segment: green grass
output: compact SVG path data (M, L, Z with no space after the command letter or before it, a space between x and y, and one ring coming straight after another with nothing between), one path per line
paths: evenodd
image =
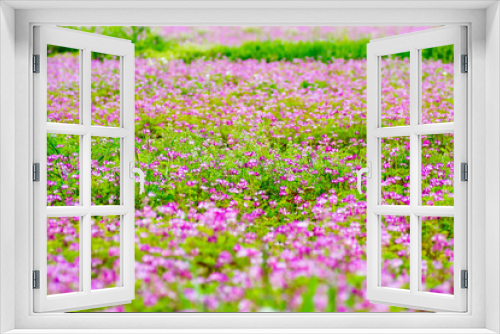
M180 44L175 40L168 40L154 32L150 27L66 27L73 29L94 33L98 32L104 35L131 40L135 45L136 56L144 57L175 59L180 59L188 63L200 59L217 59L226 58L230 61L252 59L262 60L267 62L282 61L292 61L296 59L313 59L328 63L335 59L366 59L366 47L370 39L348 40L349 39L334 40L300 41L299 42L276 40L245 42L238 46ZM424 59L440 60L444 63L453 62L453 46L443 47L423 50L422 55ZM50 46L49 51L52 54L75 51L64 47ZM401 53L394 56L402 58L408 58L410 53Z

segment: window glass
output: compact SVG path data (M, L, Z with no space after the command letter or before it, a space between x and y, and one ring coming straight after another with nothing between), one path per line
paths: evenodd
M120 223L121 221L120 216L97 216L91 218L91 289L94 290L121 286L120 281L121 264L120 263L121 244Z
M121 141L119 138L97 137L92 137L91 148L92 169L91 170L91 197L92 205L120 205L120 158L120 145Z
M80 55L79 50L52 45L47 45L47 121L50 122L72 124L80 124Z
M410 141L409 137L395 137L393 138L384 138L380 139L381 151L381 159L380 163L381 169L381 204L396 205L410 205Z
M92 68L91 83L91 125L120 127L120 117L121 109L120 105L121 97L121 61L120 57L101 53L94 52L90 53L92 58L91 63Z
M381 230L380 234L381 244L381 279L380 286L394 288L409 290L410 262L410 218L407 216L381 216Z
M80 199L80 136L75 135L57 134L47 134L47 206L72 206L79 205Z
M454 219L451 217L421 217L422 242L421 285L421 290L431 292L446 294L453 294L454 290L454 269L453 265L454 259Z
M409 53L390 55L380 57L380 71L381 79L380 95L381 117L381 126L386 127L410 125L410 58Z
M421 160L421 173L422 205L431 206L454 206L454 176L455 172L454 165L454 136L452 132L446 134L438 134L421 136L422 157Z
M79 285L80 281L80 246L79 235L81 218L79 217L62 217L58 218L47 218L47 294L50 295L80 291Z
M443 46L425 49L421 50L422 59L421 68L421 78L422 82L421 93L422 97L421 106L421 120L422 124L427 124L447 122L454 122L454 45Z

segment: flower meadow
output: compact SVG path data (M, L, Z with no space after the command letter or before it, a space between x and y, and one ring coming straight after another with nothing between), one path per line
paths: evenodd
M135 117L136 125L135 141L136 165L146 173L145 194L136 191L135 252L136 297L130 304L104 309L113 312L379 312L411 310L370 303L366 298L366 197L356 192L356 171L366 165L366 61L362 59L332 59L328 61L310 58L270 61L259 59L234 60L226 58L192 60L142 57L136 57ZM438 293L453 293L453 218L425 217L422 221L422 289ZM79 217L47 219L49 294L77 291L79 276ZM47 206L79 205L79 136L48 134L47 139ZM453 205L453 134L422 135L422 204L427 205ZM74 53L58 52L48 58L48 122L78 123L78 58ZM381 285L403 289L409 289L409 217L383 216L382 220ZM422 66L422 119L424 123L453 122L453 64L441 59L424 59ZM92 218L92 289L111 287L119 283L119 216ZM92 138L92 204L97 205L117 205L120 200L120 142L111 138ZM409 124L409 62L406 57L382 59L382 125L389 126ZM409 204L409 137L382 139L382 204L397 205ZM96 57L92 61L92 118L95 125L117 126L120 115L116 94L119 89L119 60ZM189 27L164 27L161 36L232 45L235 39L255 32L229 27L215 27L204 35ZM295 34L282 27L263 31L283 39ZM332 33L332 29L297 29L298 35ZM366 26L347 37L354 39L367 34ZM371 34L382 33L372 27Z
M423 26L382 26L378 27L368 26L259 26L248 26L244 27L238 26L199 26L195 27L185 26L167 26L156 28L160 35L168 39L177 41L181 44L206 45L220 45L235 46L240 45L246 42L259 41L270 41L274 40L299 42L312 40L345 39L352 41L368 38L378 38L424 30L431 28Z

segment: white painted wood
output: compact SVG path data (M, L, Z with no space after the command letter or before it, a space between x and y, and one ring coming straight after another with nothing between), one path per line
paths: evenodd
M417 216L427 216L434 217L432 216L453 217L455 212L454 207L444 206L421 206L417 205L413 206L403 205L375 205L372 210L374 214L381 215L406 215L408 216L413 213Z
M417 135L440 134L449 133L454 133L454 123L438 123L434 124L421 124L410 127L412 128L412 133L416 134ZM421 87L421 77L417 78L419 79L418 87ZM421 98L418 98L420 103ZM419 97L421 94L420 93L419 91ZM420 113L420 110L417 111Z
M461 72L461 61L459 60L462 54L467 54L467 29L464 27L460 27L455 45L454 55L455 59L454 68L454 81L455 85L454 89L454 122L455 126L454 139L454 166L455 170L454 179L454 205L455 209L454 224L454 261L455 279L454 283L455 291L455 295L460 301L460 310L464 311L467 307L467 289L461 289L461 278L459 274L461 270L468 270L467 257L467 246L468 242L467 229L468 222L467 217L468 212L467 208L468 200L467 195L469 182L465 182L461 181L460 165L464 162L469 163L469 158L467 146L467 74Z
M420 138L413 130L419 124L420 108L420 87L419 83L420 71L420 50L413 48L410 51L410 127L412 130L410 134L410 207L412 208L416 205L420 204L421 193L418 192L420 179L419 177L420 171L420 155L419 144ZM421 279L419 273L420 261L416 261L419 257L419 249L421 248L420 239L418 233L419 217L412 212L410 214L410 291L412 296L418 292L419 283ZM411 300L407 301L411 304Z
M275 329L261 328L252 330L246 329L151 329L147 330L141 329L112 329L106 330L100 329L80 331L82 330L70 330L66 329L62 330L18 329L7 332L4 334L494 334L495 332L485 329L470 328L442 329L405 329L401 328L395 329L382 328L376 329Z
M500 133L499 129L500 125L500 93L500 3L498 2L486 9L486 16L485 25L490 33L486 38L486 66L488 75L486 79L486 99L485 118L487 119L486 130L487 141L485 143L485 149L486 155L484 160L480 161L472 158L473 169L484 169L484 173L487 177L487 181L483 188L487 195L484 205L487 219L492 224L487 224L485 233L486 237L485 243L488 250L486 271L484 275L485 280L484 285L487 292L485 297L486 311L485 318L486 328L500 333L500 284L497 279L500 275L500 243L498 239L500 232L500 191ZM478 233L476 225L471 233ZM478 71L475 67L474 74ZM476 119L473 124L478 124ZM471 200L476 199L472 196Z
M47 217L54 217L83 216L88 213L92 216L99 216L120 215L125 214L131 210L131 206L119 205L111 205L109 206L70 206L72 207L64 206L66 207L61 206L47 207L46 212Z
M367 280L367 292L377 289L380 278L380 273L378 261L373 259L380 257L380 247L378 247L380 235L380 216L374 212L374 208L380 206L380 145L379 136L372 135L375 129L380 129L379 117L377 116L380 112L380 106L378 102L378 97L380 94L380 77L378 69L380 66L380 58L371 52L371 44L368 44L367 49L367 148L367 163L371 163L372 169L372 177L367 179L367 210L366 217L367 239L367 277L372 278ZM367 295L368 299L371 296Z
M117 2L112 0L104 0L97 2L90 0L77 0L61 3L56 0L48 1L26 0L7 0L6 3L17 9L59 9L63 8L72 9L128 9L137 10L137 8L158 10L159 9L190 9L194 10L199 9L203 10L210 9L255 9L256 6L263 9L280 9L278 10L291 9L307 10L316 9L334 9L338 10L345 9L393 9L396 7L393 1L377 1L376 5L373 1L330 1L326 0L296 1L292 2L281 0L272 0L263 2L252 0L244 0L230 2L222 0L216 1L182 0L162 1L146 0L124 1ZM397 4L397 8L414 10L417 9L450 9L451 7L448 1L401 1ZM454 9L471 9L486 8L495 2L491 0L487 1L479 1L470 0L466 1L461 1L452 7Z
M40 270L40 289L34 290L34 312L68 311L93 308L102 305L116 305L130 302L134 297L135 272L134 267L134 181L128 177L128 161L133 161L134 143L134 45L127 40L104 37L96 34L84 33L67 29L38 26L35 30L34 49L41 59L40 73L34 76L35 106L35 137L34 160L40 163L40 182L34 186L35 250L34 269ZM69 217L80 216L80 279L79 292L47 296L47 244L46 225L47 217ZM80 124L61 124L47 123L47 45L56 45L74 48L80 50ZM47 194L46 189L47 179L46 172L46 137L47 133L58 133L80 135L80 206L46 207ZM91 55L94 51L121 56L121 112L122 126L118 128L91 125ZM91 224L92 216L104 216L107 215L121 215L120 240L120 273L121 279L118 287L96 290L91 290ZM91 136L121 137L121 158L120 165L121 205L99 206L91 206Z
M122 196L121 203L130 209L128 212L123 214L122 241L122 259L127 260L122 262L122 285L128 289L126 297L131 300L134 299L135 289L135 262L134 258L135 246L135 212L134 208L135 202L135 178L129 178L130 170L129 172L130 164L135 164L135 63L135 56L133 44L129 46L129 52L122 57L121 93L121 120L122 126L129 134L122 137L121 164L122 162L121 187Z
M437 134L450 133L454 133L454 123L437 123L435 124L428 124L408 126L387 127L383 127L379 128L373 130L373 135L382 138L393 137L410 136L411 133L418 135Z
M461 72L461 54L467 54L466 27L451 26L370 41L368 48L368 75L367 79L368 91L368 128L367 132L368 142L368 161L372 162L374 176L368 183L368 205L367 214L368 248L367 295L371 302L411 308L416 309L465 312L467 308L467 289L460 289L460 271L467 268L466 254L467 250L467 182L460 182L460 162L467 162L467 133L466 129L467 87L467 75ZM421 58L420 49L429 48L444 45L454 45L454 123L446 123L427 125L420 125L421 85ZM451 296L421 291L421 216L435 216L454 217L454 295ZM421 204L421 134L454 133L454 189L455 207L426 207ZM380 56L410 51L410 126L389 129L380 127ZM410 290L392 289L381 287L380 280L381 257L380 218L384 214L406 215L410 217ZM380 137L395 136L410 136L410 206L388 206L380 205Z
M129 131L122 128L114 127L92 126L87 126L75 124L51 123L47 123L47 129L50 133L63 134L67 134L84 135L88 133L92 136L109 137L119 138L120 137L126 137L129 133Z
M411 127L409 126L398 126L394 127L379 127L375 129L373 129L372 134L374 136L381 138L394 137L409 136L411 132Z
M15 88L13 81L15 77L15 9L2 2L0 6L0 131L0 274L0 332L2 333L15 327L15 315L13 306L15 302L15 284L16 280L15 273L15 259L12 255L15 248L15 240L13 236L15 232L15 198L14 190L17 186L15 182L15 148L13 144L15 136L15 104L14 100Z

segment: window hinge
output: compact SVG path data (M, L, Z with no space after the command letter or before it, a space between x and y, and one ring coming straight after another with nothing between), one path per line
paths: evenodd
M468 287L468 271L466 270L461 270L461 288L463 289L467 289Z
M39 182L40 180L40 164L38 163L34 163L33 166L33 171L32 169L33 175L33 181L35 182Z
M468 181L468 164L466 163L461 163L461 181Z
M36 54L34 55L33 56L33 73L40 73L40 55Z
M34 270L33 273L33 289L40 289L40 271L38 270Z
M468 73L468 56L464 54L465 55L461 55L461 73Z

